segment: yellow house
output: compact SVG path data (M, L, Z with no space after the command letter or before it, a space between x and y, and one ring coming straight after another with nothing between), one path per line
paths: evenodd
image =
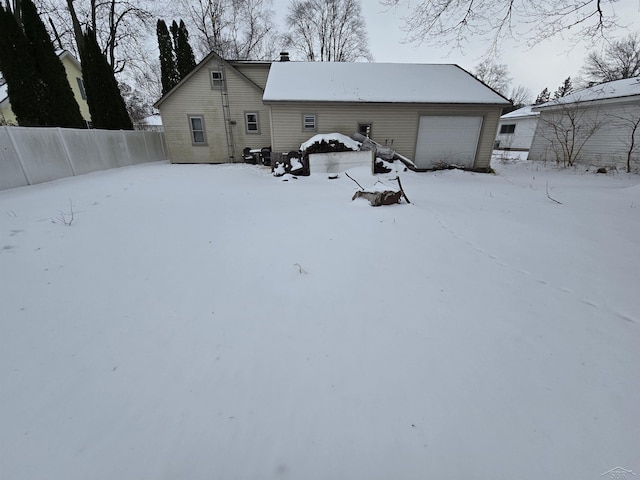
M57 50L57 53L65 69L69 83L79 106L82 115L85 121L90 125L91 119L88 105L86 99L86 94L82 77L81 65L73 55L66 50ZM0 86L0 125L17 125L16 118L11 108L6 83Z

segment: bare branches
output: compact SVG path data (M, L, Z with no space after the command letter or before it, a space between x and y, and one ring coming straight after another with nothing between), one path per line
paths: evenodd
M598 109L587 108L576 103L563 103L559 100L558 104L541 113L539 121L541 136L547 140L556 157L556 162L566 167L575 165L585 145L591 138L603 126L603 120Z
M381 4L391 7L405 5L412 8L410 15L405 18L403 30L407 33L406 40L411 43L419 43L426 42L455 49L463 49L472 37L476 40L480 38L488 42L487 54L494 54L500 50L502 42L506 39L512 39L529 46L534 46L551 37L566 32L572 35L575 41L593 41L595 37L606 37L607 33L620 24L611 2L606 3L599 0L464 0L457 1L445 0L422 0L416 5L407 0L381 0Z
M290 30L289 37L294 48L308 61L344 61L371 60L372 56L368 48L366 28L360 5L360 0L293 0L290 5L287 20Z
M547 180L546 185L546 192L547 198L548 198L552 201L558 204L562 204L562 202L560 202L557 200L551 197L549 193L549 183Z

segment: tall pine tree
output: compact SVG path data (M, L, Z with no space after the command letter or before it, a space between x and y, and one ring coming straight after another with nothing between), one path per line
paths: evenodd
M179 26L177 26L175 20L172 25L172 33L174 33L174 28L175 26L174 42L176 54L176 65L180 80L184 79L196 66L195 57L192 48L189 43L189 35L186 27L183 21L181 19Z
M85 87L90 111L94 127L97 128L114 130L118 129L129 130L133 128L132 123L127 111L126 106L118 87L113 71L99 47L94 32L89 28L83 37L84 48L80 51L81 57Z
M0 5L0 66L7 84L7 91L10 99L11 107L19 125L24 126L47 126L46 97L46 87L44 83L39 77L35 59L27 39L24 34L13 13Z
M554 99L557 99L565 96L573 92L573 87L570 76L569 78L568 76L559 87L554 94Z
M48 33L38 14L35 6L31 0L21 0L23 29L25 36L30 44L32 54L35 60L38 77L43 81L46 91L46 95L44 99L46 115L45 123L49 125L65 127L85 128L86 125L68 80L65 69L55 50Z
M544 88L543 90L538 96L535 101L535 105L537 105L545 103L549 101L550 99L550 93L548 89Z
M179 78L176 66L175 56L170 35L168 29L164 20L159 19L157 23L157 34L160 57L162 92L163 95L169 91L179 82Z

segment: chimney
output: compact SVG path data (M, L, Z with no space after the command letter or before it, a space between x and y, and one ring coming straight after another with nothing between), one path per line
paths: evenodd
M286 62L290 61L289 54L288 52L284 51L282 52L280 52L280 62Z

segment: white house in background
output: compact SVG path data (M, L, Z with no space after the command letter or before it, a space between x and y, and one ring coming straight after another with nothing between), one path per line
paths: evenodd
M511 103L457 65L327 62L257 62L227 61L211 53L184 79L155 104L161 113L171 160L175 163L216 163L241 161L243 148L273 147L272 158L293 150L297 151L302 143L317 134L338 132L349 136L359 132L413 160L419 168L429 169L445 164L477 169L488 169L501 111Z
M510 150L525 151L529 149L533 140L538 121L539 111L532 111L533 105L529 105L521 108L501 116L496 139L496 148L502 150Z
M632 170L638 170L640 155L640 78L631 78L602 84L578 91L564 97L533 107L533 111L539 112L539 120L528 157L529 160L563 162L563 147L568 143L562 136L570 137L576 157L576 163L584 165L603 167L624 166L630 160ZM571 127L572 122L576 127Z
M79 107L82 116L89 126L91 118L87 101L86 93L83 81L81 65L75 57L71 53L66 50L57 50L56 53L64 66L67 78ZM0 86L0 124L17 125L16 117L11 108L6 84Z
M139 121L134 123L134 129L139 130L164 132L162 121L160 114L153 114L146 117Z

